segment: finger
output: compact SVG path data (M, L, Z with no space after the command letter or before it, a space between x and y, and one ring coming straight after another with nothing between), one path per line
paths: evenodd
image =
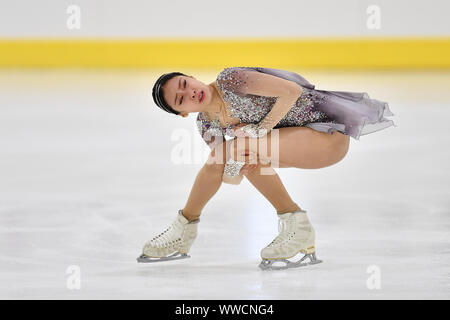
M252 154L248 155L247 155L244 157L245 161L246 164L253 165L257 163L257 157L254 155L250 155Z
M246 174L247 174L254 171L257 167L257 165L255 164L249 164L246 170Z
M246 162L252 165L254 165L258 163L258 154L255 152L249 151L251 152L248 152L247 160Z
M247 123L241 123L237 125L233 128L233 129L236 135L237 132L239 132L239 136L245 137L249 135L248 134L244 132L241 128L249 124Z
M241 129L237 129L235 132L235 135L238 137L245 137L247 134L243 131Z
M241 168L240 173L240 174L244 174L248 173L248 170L249 166L250 165L246 164Z
M245 174L249 174L249 173L253 172L254 169L252 168L250 168L246 170Z
M245 123L241 123L237 125L236 125L233 130L237 131L238 130L247 124Z

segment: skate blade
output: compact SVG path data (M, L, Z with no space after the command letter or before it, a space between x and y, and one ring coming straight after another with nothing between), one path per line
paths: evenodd
M190 257L188 254L184 253L183 254L178 252L175 253L166 257L154 258L156 257L150 257L143 254L137 258L137 262L142 263L146 263L159 262L176 260L185 259Z
M311 253L313 254L305 254L299 261L293 262L286 259L268 260L263 259L259 265L259 267L263 270L281 270L300 267L317 264L322 262L322 260L318 260L316 257L315 253ZM277 262L283 262L286 264L283 266L278 266L272 265ZM304 260L309 259L309 262L308 262Z

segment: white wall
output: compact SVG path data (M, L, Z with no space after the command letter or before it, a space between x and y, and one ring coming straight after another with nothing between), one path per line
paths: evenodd
M70 0L0 0L0 38L23 37L209 37L217 38L228 37L313 37L342 36L450 36L450 0L338 0L191 0ZM366 27L367 14L365 9L373 3L381 8L381 29L372 31ZM81 10L81 29L69 30L66 26L67 15L66 10L70 4L77 4Z

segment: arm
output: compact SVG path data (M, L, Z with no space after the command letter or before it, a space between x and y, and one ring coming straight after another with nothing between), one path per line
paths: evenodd
M209 118L204 114L200 112L197 117L197 126L200 134L202 138L211 150L213 150L220 145L227 142L223 134L223 130L217 123L211 122ZM231 160L226 163L224 167L224 171L222 175L222 181L229 184L240 184L243 178L243 175L229 175L228 173L236 174L236 170L239 173L241 166L239 163L235 163Z
M217 79L217 83L221 89L230 91L240 94L249 94L263 96L270 96L278 98L272 109L258 125L250 124L243 128L249 135L258 137L267 134L286 114L292 107L302 92L302 88L296 82L275 76L252 70L247 70L244 68L227 68L222 71ZM225 180L231 177L236 180L237 184L242 180L242 175L237 175L242 167L242 163L233 162L231 158L231 161L225 165L225 171L223 177L223 181L229 183ZM253 131L257 133L252 135ZM245 128L249 129L247 132Z
M295 90L289 91L279 97L270 112L261 120L257 126L257 129L263 131L267 134L271 130L278 124L289 111L295 103L301 94L302 92L300 88L299 90Z
M226 88L242 94L249 94L263 96L277 97L277 100L269 113L257 125L251 124L242 129L251 135L253 133L258 136L262 136L268 133L287 113L290 110L302 93L302 87L295 82L272 75L250 70L235 68L231 68L227 73L227 85L231 88Z

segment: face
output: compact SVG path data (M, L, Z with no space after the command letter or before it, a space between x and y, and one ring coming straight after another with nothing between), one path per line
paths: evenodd
M176 76L167 81L164 85L164 93L163 95L166 102L175 110L179 112L183 116L187 116L188 113L202 111L211 99L211 88L198 80L191 76Z

